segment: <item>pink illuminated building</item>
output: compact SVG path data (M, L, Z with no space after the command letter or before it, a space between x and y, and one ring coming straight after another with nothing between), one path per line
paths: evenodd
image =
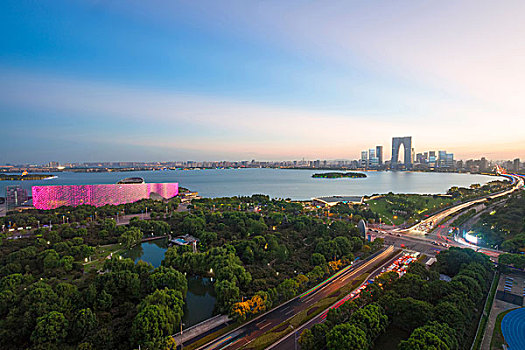
M32 190L33 204L36 209L53 209L62 206L77 206L85 204L100 207L108 204L113 205L135 202L142 199L148 199L152 194L156 194L166 199L172 198L178 194L178 183L138 183L134 184L113 184L91 185L74 185L52 186L33 186Z

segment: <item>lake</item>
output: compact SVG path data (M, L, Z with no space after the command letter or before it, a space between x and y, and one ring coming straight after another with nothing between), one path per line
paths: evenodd
M212 281L208 278L190 277L188 280L188 292L185 301L183 322L187 328L210 318L213 314L216 299ZM136 262L142 260L151 264L155 267L160 266L168 247L166 238L153 241L145 242L132 248L122 255L128 257Z
M0 196L5 196L5 187L9 185L20 185L28 190L35 185L109 184L115 183L119 180L128 177L143 177L146 182L178 182L180 186L199 192L202 197L222 197L242 195L263 194L269 195L273 198L290 198L296 200L308 200L314 197L337 195L368 195L391 192L400 193L433 194L445 193L451 186L458 186L467 187L474 183L484 184L490 181L504 178L474 174L438 173L382 171L378 172L366 172L368 178L347 178L335 179L311 178L311 174L329 171L311 170L275 169L265 168L261 169L214 169L192 170L139 171L127 172L83 173L64 172L52 173L58 178L34 181L0 181Z

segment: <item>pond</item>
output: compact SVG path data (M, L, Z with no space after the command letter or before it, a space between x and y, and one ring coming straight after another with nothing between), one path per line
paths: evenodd
M185 329L203 321L213 316L213 311L215 306L216 298L213 286L213 282L208 278L190 277L188 280L188 292L185 301L183 322ZM169 245L166 238L142 243L132 248L122 255L125 257L130 258L136 262L142 260L151 264L155 267L160 266Z

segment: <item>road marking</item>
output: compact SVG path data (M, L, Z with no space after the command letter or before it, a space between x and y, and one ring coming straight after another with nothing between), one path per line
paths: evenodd
M353 274L351 274L347 276L342 279L343 282L347 280L348 278L352 277L353 278L354 277Z
M261 327L258 328L261 330L269 326L269 324L270 326L272 322L270 321L268 321L268 323Z
M315 296L315 294L312 295L308 297L308 298L304 300L305 303L309 303Z
M289 315L289 314L294 312L293 308L292 310L289 311L285 313L285 315Z

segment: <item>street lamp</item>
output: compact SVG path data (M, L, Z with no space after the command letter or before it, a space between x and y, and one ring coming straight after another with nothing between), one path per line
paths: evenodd
M185 325L181 320L181 336L180 340L181 350L183 349L183 343L182 339L183 331L183 326Z

